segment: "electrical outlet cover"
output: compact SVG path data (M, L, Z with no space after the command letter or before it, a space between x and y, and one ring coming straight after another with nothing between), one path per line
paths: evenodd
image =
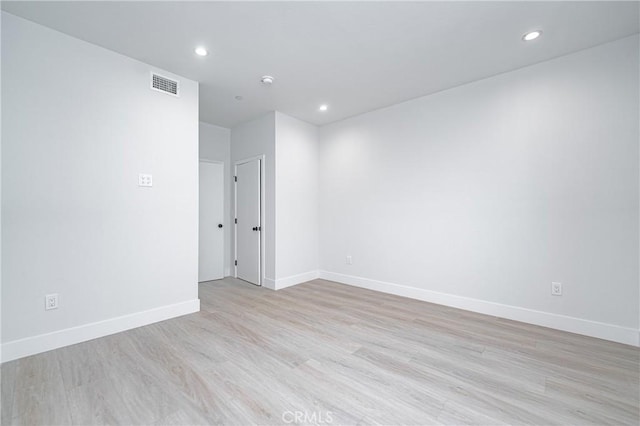
M139 177L138 185L142 187L152 187L153 185L153 179L151 174L145 174L141 173L140 172Z
M45 310L50 310L59 308L58 307L58 294L51 294L45 296Z

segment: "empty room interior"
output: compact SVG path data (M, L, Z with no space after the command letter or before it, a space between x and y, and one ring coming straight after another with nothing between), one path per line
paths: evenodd
M0 367L2 425L493 425L639 425L640 414L640 1L217 2L213 1L1 1L1 239Z

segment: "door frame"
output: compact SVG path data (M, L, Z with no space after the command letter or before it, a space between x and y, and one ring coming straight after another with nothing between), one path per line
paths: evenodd
M225 224L227 217L227 213L225 209L225 205L226 179L227 178L225 170L226 168L224 161L205 159L199 158L199 163L203 162L206 163L218 164L222 166L223 181L222 183L223 187L222 189L223 209L223 213L222 222L223 226L228 226ZM225 277L225 273L227 265L225 265L224 259L226 251L226 244L227 242L224 233L224 228L222 237L223 241L223 278ZM198 169L198 195L200 191L199 185L200 179L199 173L201 169ZM200 200L198 197L198 218L200 215ZM200 235L200 224L198 219L198 239ZM198 250L198 259L199 257L199 248Z
M235 223L237 218L237 182L235 178L237 175L237 167L242 164L248 163L252 161L259 160L260 168L260 198L259 202L260 216L260 231L259 236L260 240L259 249L259 263L258 286L262 286L264 282L265 262L265 257L266 239L264 238L266 227L264 199L265 201L265 184L266 180L265 165L265 154L261 155L250 157L234 162L234 172L233 179L234 195L233 193L234 201L233 219L234 229L234 266L234 278L238 277L236 264L238 251L237 246L237 223Z

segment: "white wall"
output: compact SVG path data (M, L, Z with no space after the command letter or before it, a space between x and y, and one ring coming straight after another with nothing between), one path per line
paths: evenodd
M265 177L265 199L263 200L264 220L262 224L264 243L262 273L264 280L263 284L268 287L272 287L275 281L276 255L276 209L275 146L275 112L271 112L252 121L237 126L231 130L231 161L233 174L233 166L236 162L259 156L265 155L264 173ZM235 217L234 205L232 201L232 217ZM234 253L234 244L232 240L232 253Z
M2 209L0 205L0 362L2 362L2 315L2 302L1 298L2 292L2 229L1 225L2 221ZM1 154L2 150L1 138L2 130L2 102L0 101L0 201L2 198L2 158ZM0 19L0 58L2 49L1 45L2 37L2 19ZM0 100L2 99L2 86L0 83ZM0 82L2 81L2 77L1 66L0 67ZM2 383L2 379L1 368L0 369L0 384ZM0 419L1 417L1 411L2 409L0 404Z
M198 83L179 77L180 98L149 90L150 66L2 12L2 247L2 331L4 360L103 335L198 309L197 267L198 227ZM61 307L51 311L44 311L44 295L58 292ZM138 173L153 173L153 188L137 187Z
M324 277L488 312L503 312L516 318L637 344L639 320L639 223L638 37L635 36L321 127L320 169L321 241L321 268L328 272ZM551 281L563 282L564 296L556 297L550 295ZM353 255L353 266L345 265L346 255Z
M218 161L224 163L224 276L230 276L233 269L231 267L232 262L231 255L231 239L233 235L231 232L233 225L231 218L231 177L233 173L233 167L231 163L230 138L231 134L230 129L200 122L199 129L199 158L203 160Z
M317 277L319 244L318 237L319 224L318 207L318 127L276 111L275 115L276 125L276 227L277 231L276 236L276 287L280 288L312 279Z
M272 289L279 289L317 278L318 274L318 131L317 127L276 111L231 129L231 158L232 166L238 161L258 156L265 155L265 171L266 183L265 187L264 220L263 235L265 239L263 285ZM236 216L232 207L232 217Z

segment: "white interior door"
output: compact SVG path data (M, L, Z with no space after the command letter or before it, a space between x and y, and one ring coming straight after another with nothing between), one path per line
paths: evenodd
M199 282L222 279L224 275L224 193L224 164L201 161L199 165L199 273L198 278Z
M236 228L236 276L241 279L257 285L261 285L260 274L261 219L261 160L258 159L236 165L236 206L235 210L237 219Z

